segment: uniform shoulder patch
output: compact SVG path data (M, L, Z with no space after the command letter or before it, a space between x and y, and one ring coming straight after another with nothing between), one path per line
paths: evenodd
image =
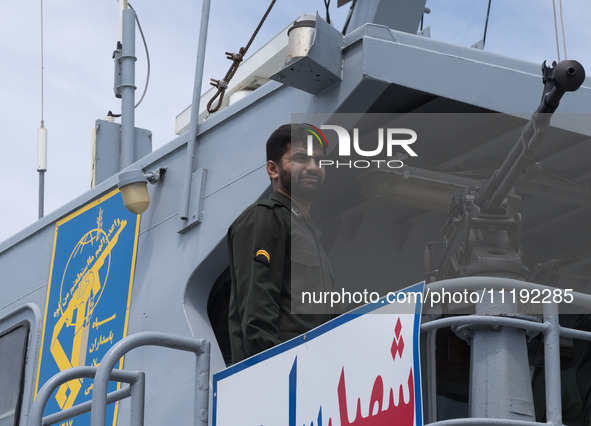
M270 265L271 261L271 259L269 254L266 250L262 249L255 249L254 255L254 259L258 261L267 265Z

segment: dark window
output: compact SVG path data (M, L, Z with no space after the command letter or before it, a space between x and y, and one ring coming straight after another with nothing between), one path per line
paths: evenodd
M214 284L210 292L207 309L208 315L226 365L231 365L231 352L228 325L230 291L231 283L229 266L218 278Z
M18 423L23 391L24 377L24 371L26 356L26 351L29 329L28 323L22 323L6 331L0 331L0 426L16 426Z

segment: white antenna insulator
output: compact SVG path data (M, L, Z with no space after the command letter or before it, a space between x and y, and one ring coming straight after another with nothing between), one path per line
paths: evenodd
M37 171L41 172L45 172L47 169L47 129L42 126L38 130L37 161Z
M128 0L119 0L118 3L118 21L119 19L118 26L118 40L121 44L122 42L122 38L123 24L122 20L123 10L125 10L128 6Z

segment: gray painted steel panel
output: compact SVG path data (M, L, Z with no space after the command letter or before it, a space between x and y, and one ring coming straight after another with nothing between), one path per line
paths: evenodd
M195 169L208 169L203 202L203 218L199 225L180 235L178 209L188 136L184 135L129 167L147 170L166 166L166 176L163 182L149 186L151 205L142 216L128 334L150 330L208 339L212 341L212 372L220 370L224 363L206 314L207 298L211 287L226 266L224 242L227 227L240 212L268 188L269 182L264 169L264 139L279 125L291 121L291 113L366 112L385 107L394 111L406 111L424 107L452 108L466 104L475 110L490 110L513 114L531 111L537 104L542 89L538 66L508 59L482 51L454 47L423 38L395 32L379 26L369 25L347 36L343 53L342 81L316 96L272 82L255 91L247 101L230 106L203 123L197 139ZM83 205L103 195L116 186L116 177L112 177L60 209L52 213L0 245L0 275L4 284L0 307L0 318L25 303L35 304L43 314L56 221ZM154 350L133 352L127 356L125 367L145 371L147 375L146 417L153 424L169 423L171 411L180 418L191 418L194 381L194 361L191 355ZM399 259L408 269L397 271L399 283L413 282L421 262L414 254L425 239L435 234L441 225L441 216L435 213L415 213L379 203L369 203L365 222L392 223L392 234L399 247ZM591 79L580 91L565 98L560 108L562 112L591 112ZM384 92L393 95L389 102L379 101ZM122 419L128 418L127 405L121 407ZM406 224L417 224L404 230ZM575 127L588 124L580 121Z

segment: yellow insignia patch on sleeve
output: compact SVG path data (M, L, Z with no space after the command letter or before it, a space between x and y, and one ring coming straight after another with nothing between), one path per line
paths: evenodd
M270 256L269 254L266 250L260 249L256 251L255 255L255 259L267 264L270 264Z

